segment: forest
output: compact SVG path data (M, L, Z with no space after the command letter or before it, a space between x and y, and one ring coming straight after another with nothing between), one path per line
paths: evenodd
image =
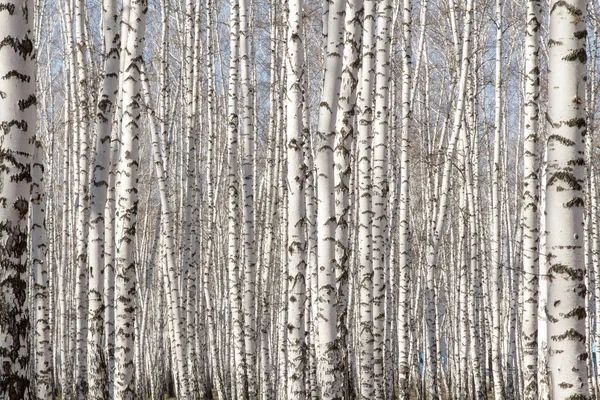
M109 400L155 399L205 400L575 400L600 399L600 240L598 119L600 0L1 0L0 21L0 399Z

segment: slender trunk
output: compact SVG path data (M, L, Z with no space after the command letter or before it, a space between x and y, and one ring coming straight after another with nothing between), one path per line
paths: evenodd
M547 310L548 326L548 361L551 395L553 399L575 398L588 399L589 395L587 372L587 351L585 343L585 294L586 296L583 239L583 220L584 200L583 189L585 180L584 137L586 130L585 100L586 60L586 38L585 21L587 0L562 1L556 0L550 3L549 55L548 148L546 215L548 273L549 277Z
M523 347L524 397L528 400L538 400L537 375L537 338L538 334L537 323L538 298L539 234L538 223L539 185L539 153L537 144L539 140L539 62L541 11L541 0L530 0L527 4L527 12L525 74L525 119L524 148L523 217L522 221L523 233L523 317L522 329L523 337Z
M360 344L358 349L360 357L359 370L359 393L361 399L375 399L374 362L373 309L373 247L372 226L373 222L372 205L372 155L373 125L373 89L375 77L375 51L376 5L374 0L366 0L364 4L364 30L362 46L362 67L360 79L360 90L357 97L358 125L357 152L357 166L358 178L357 183L359 200L358 205L358 242L357 253L359 261L358 266L358 279L360 303L359 308L359 323L360 327L357 335L360 339Z
M234 351L232 353L234 362L231 368L235 370L235 386L236 396L232 398L248 399L248 384L246 372L246 359L244 335L244 311L242 307L242 299L243 295L240 271L239 241L238 224L240 213L239 204L238 157L238 140L239 118L238 112L239 96L239 77L238 73L239 67L240 25L239 20L240 6L238 0L231 0L230 39L231 46L228 103L228 157L227 161L228 167L228 243L229 305L232 322Z
M402 72L402 91L401 95L402 107L402 123L400 175L399 225L399 295L398 328L399 364L399 392L400 398L407 398L409 394L408 390L409 372L409 311L410 303L409 299L410 287L410 251L409 234L410 230L408 213L410 200L409 191L409 164L410 166L408 151L411 138L412 117L411 100L410 94L412 73L411 22L411 0L403 0L402 32L403 36Z
M89 387L88 395L89 399L104 399L109 396L108 375L106 360L104 356L104 330L105 326L104 315L105 235L105 209L108 185L110 164L111 130L119 81L120 55L120 47L117 2L113 0L107 0L103 2L104 66L104 77L97 107L98 111L96 123L97 129L96 154L91 189L89 239L88 243L89 259L89 281L88 300L89 314L87 373L87 379Z
M358 70L361 59L362 28L363 22L363 0L358 0L347 1L345 13L345 39L343 53L342 79L336 123L335 150L334 154L335 174L334 178L336 218L335 245L337 294L337 331L341 362L341 373L345 383L343 389L344 396L348 397L348 350L347 345L348 327L347 316L348 312L349 260L350 255L349 236L349 215L350 211L349 192L351 147L354 135L356 96L356 90L358 82Z
M317 348L319 385L321 389L321 398L325 400L342 399L339 350L337 342L337 316L336 303L337 297L335 267L335 230L336 226L334 192L334 154L335 124L338 107L342 61L343 47L343 19L345 0L334 0L333 2L325 1L327 15L323 14L326 21L326 52L322 99L320 103L316 148L317 152L316 162L318 197L317 223L318 245L318 293L317 314L318 343Z
M247 0L239 0L240 23L239 38L239 62L243 107L243 132L242 139L243 154L242 158L243 200L242 219L243 223L242 238L243 243L244 287L243 305L244 309L244 327L246 362L246 371L248 383L248 395L251 400L257 398L256 337L255 297L256 275L256 254L254 232L254 145L254 113L253 100L254 92L251 81L250 46L250 8Z
M304 400L306 396L305 380L307 369L307 363L305 337L306 264L305 222L306 218L304 185L305 181L303 146L303 76L305 72L303 42L302 0L291 0L289 5L286 72L287 76L286 96L287 100L287 157L288 211L287 222L288 240L287 244L288 260L288 269L287 278L288 284L287 299L288 311L287 330L288 348L287 353L288 399Z
M49 306L49 283L46 229L46 198L44 184L43 148L40 141L36 141L35 150L32 166L31 219L32 263L34 282L34 305L35 343L34 347L36 356L35 365L35 396L39 399L51 398L53 394L53 387L51 353L51 332L50 315L52 310Z
M501 230L501 170L500 151L502 140L501 135L502 113L502 79L501 75L502 67L502 0L496 0L496 19L497 33L496 37L495 102L495 129L492 174L492 228L490 277L491 285L490 289L491 293L490 299L492 310L492 368L494 384L494 395L497 400L503 400L505 396L502 367L504 363L502 355L502 314L501 309L503 269L501 253L502 253Z
M383 400L385 396L384 367L384 357L386 274L389 262L388 243L388 227L387 210L389 185L388 180L388 146L390 85L390 68L391 28L392 0L384 0L377 3L377 23L378 29L376 43L376 79L373 130L373 158L372 162L373 178L372 218L373 262L373 358L375 399Z
M115 190L116 200L116 222L115 237L116 245L115 282L115 353L114 394L116 400L135 398L134 369L133 359L134 351L134 331L136 303L135 266L134 254L136 241L135 235L138 203L137 188L137 177L139 161L139 127L141 94L140 75L144 41L147 4L145 0L132 0L129 19L130 32L127 37L123 86L123 114L122 133L120 141L119 161L117 165Z

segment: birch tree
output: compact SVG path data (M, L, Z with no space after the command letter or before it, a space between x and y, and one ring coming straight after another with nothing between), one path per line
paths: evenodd
M541 20L541 3L537 0L527 1L527 8L525 60L525 101L524 164L523 203L523 261L524 283L523 333L524 345L524 394L527 399L538 399L537 382L537 335L538 282L539 248L537 214L539 198L539 157L538 152L539 130L539 81L540 77L539 60Z
M50 398L53 394L51 347L51 333L50 316L52 312L49 302L50 295L49 276L47 257L46 219L46 198L44 184L43 148L40 141L36 139L33 161L31 169L32 181L31 204L31 240L32 264L34 279L34 303L35 343L35 396L39 399Z
M5 322L0 324L0 358L1 364L0 393L3 397L13 400L30 398L30 349L28 340L30 333L30 319L28 307L28 279L29 275L28 242L29 235L27 221L30 204L31 179L31 165L34 152L33 140L36 129L36 105L34 64L35 54L32 34L33 8L29 0L21 3L7 3L0 11L0 35L2 39L0 49L0 75L5 78L0 80L0 118L3 134L0 139L0 200L0 285L0 320Z
M286 72L287 78L287 106L287 182L289 187L288 198L288 242L287 247L289 264L288 269L288 367L288 398L302 400L306 398L306 379L307 365L305 337L306 266L305 218L306 219L304 185L305 185L303 147L303 104L304 62L302 40L302 0L292 0L289 4Z
M318 337L317 342L318 378L322 400L342 398L341 388L339 349L337 345L337 327L335 257L335 227L334 164L333 156L335 133L335 124L338 107L342 61L340 56L343 52L343 12L345 1L335 0L330 4L326 2L324 18L327 22L326 49L322 99L319 108L319 115L316 139L316 162L318 197L317 213L318 257L318 286L317 321Z
M410 266L409 261L409 218L408 214L409 206L409 160L408 149L410 138L412 121L410 92L412 75L411 28L412 0L403 0L402 24L403 42L402 66L403 70L401 99L402 103L402 121L400 179L399 230L399 297L398 327L399 353L399 395L403 398L408 397L409 365L409 297L409 270Z
M144 41L147 4L144 0L132 0L129 21L130 32L127 36L127 43L125 49L125 77L123 81L123 125L116 180L117 220L115 232L116 236L115 295L115 360L114 399L133 399L135 395L133 366L135 293L135 266L134 253L138 198L137 193L137 179L139 160L139 143L140 95L141 91L140 76Z
M585 343L585 276L583 240L583 223L585 167L584 157L586 126L585 101L586 57L586 36L585 23L587 0L552 1L550 5L549 55L548 132L546 202L547 260L549 273L547 310L548 328L548 364L552 399L569 398L589 399L586 361L588 354Z
M378 29L375 48L376 52L376 72L373 131L373 225L372 229L373 247L373 325L374 354L373 367L375 393L375 399L383 400L385 396L384 367L385 306L386 288L386 270L388 266L388 212L387 208L389 187L388 178L388 133L390 104L390 63L392 2L387 0L377 2L377 21Z
M88 243L89 257L89 269L90 273L88 299L90 324L88 332L88 375L89 389L88 398L101 399L106 398L108 390L108 373L104 351L104 278L105 256L104 252L105 232L105 210L109 177L110 159L111 131L119 81L120 53L120 47L117 4L112 0L103 1L104 64L104 79L97 107L98 111L96 123L97 128L96 143L96 154L91 189L90 212L90 238Z

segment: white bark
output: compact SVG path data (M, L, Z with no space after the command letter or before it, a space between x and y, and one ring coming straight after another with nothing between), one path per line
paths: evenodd
M243 154L242 158L243 200L243 207L242 218L243 224L242 239L244 250L243 257L244 273L244 294L243 298L244 316L244 327L246 362L246 371L248 382L248 395L250 399L255 399L258 393L257 384L256 351L256 305L255 298L256 276L256 250L254 234L254 147L254 111L253 100L254 92L251 81L250 46L250 9L248 0L239 0L240 22L239 38L240 74L243 105L243 130L242 139Z
M359 353L360 357L359 372L359 391L361 399L375 399L374 360L373 309L373 245L372 228L373 222L372 199L372 176L373 104L373 92L375 76L375 51L376 5L374 0L365 0L364 5L364 29L362 47L362 66L360 80L360 90L357 100L358 122L357 154L358 190L358 247L359 323L359 330L358 334L360 341Z
M546 194L547 253L549 279L548 288L548 301L546 306L548 323L548 364L552 399L589 399L587 368L587 351L585 343L585 301L586 289L584 279L585 274L583 240L583 220L584 200L583 189L585 180L584 137L586 130L585 100L586 58L586 37L585 22L587 0L562 1L556 0L550 3L549 56L548 145L548 156Z
M29 340L30 320L28 306L29 257L28 252L28 225L27 221L30 203L31 181L30 169L34 152L33 140L36 129L36 105L34 65L35 51L31 36L33 15L30 1L19 3L8 3L0 13L0 36L3 44L0 48L0 74L4 79L0 79L0 123L2 127L0 142L0 260L2 266L0 273L0 321L6 321L0 324L0 361L2 377L0 388L0 396L11 400L30 399L29 374L30 353Z
M491 239L491 254L490 275L491 287L490 302L492 317L492 368L494 384L494 395L496 399L503 400L505 396L502 367L504 363L501 345L502 332L501 309L503 266L501 260L502 247L501 236L501 169L500 152L502 140L501 135L502 113L502 61L502 0L496 0L495 21L497 29L496 41L495 78L495 125L494 146L492 170L492 211L491 222L492 226Z
M34 307L33 312L35 332L35 394L38 400L53 397L53 385L51 351L52 346L51 337L50 315L53 311L49 306L49 279L47 257L46 218L46 197L44 185L44 175L43 152L41 142L36 141L36 147L33 159L32 167L31 218L32 264L34 280Z
M288 212L287 221L288 241L287 245L288 267L287 279L288 283L287 300L288 307L287 338L288 349L287 353L288 399L304 400L306 396L306 388L305 381L307 369L307 355L305 339L306 264L305 222L306 218L304 185L305 181L303 146L303 89L305 69L304 61L302 16L303 12L302 0L292 0L289 4L286 71L287 77L286 103L287 117L287 162Z
M527 4L527 10L525 76L525 121L524 144L523 219L523 292L523 355L524 395L527 400L537 400L538 396L537 383L537 359L538 331L537 327L539 250L538 208L539 196L539 153L537 144L539 140L539 77L540 79L539 59L541 20L541 0L529 0Z
M87 337L88 354L87 379L89 387L88 394L89 399L105 399L108 395L108 374L106 362L104 355L104 330L105 326L104 315L105 233L105 210L109 177L110 161L111 130L119 81L118 77L120 66L120 46L117 4L115 0L106 0L103 4L103 24L104 44L103 48L104 64L104 77L97 107L97 116L96 125L97 129L96 152L91 189L89 239L88 243L89 265L88 315L89 319L89 327Z
M346 2L342 0L334 0L333 2L325 1L327 11L326 46L325 67L322 96L319 108L319 117L316 138L316 162L318 197L317 217L318 251L318 291L317 316L318 342L317 346L318 368L318 377L322 400L342 398L339 349L337 345L337 314L336 305L337 297L335 267L335 229L334 164L333 155L335 132L335 124L339 98L343 48L343 10Z
M229 296L229 307L231 315L233 335L232 341L234 347L233 356L232 375L235 375L235 389L238 399L248 399L248 385L246 371L246 360L244 334L244 313L242 307L242 299L243 295L240 270L239 242L238 223L240 214L239 205L238 156L238 140L239 118L238 113L239 93L238 89L239 83L238 71L239 67L239 45L240 39L239 10L240 6L238 0L231 0L230 35L230 65L228 103L228 130L227 135L228 147L227 151L228 179L228 274Z
M412 117L410 92L412 75L411 16L412 0L404 0L402 18L403 49L402 60L402 92L401 96L402 108L402 120L400 174L399 225L399 251L399 307L398 316L399 376L398 389L401 398L407 398L409 394L408 390L409 372L409 341L410 273L409 214L408 216L410 198L409 193L410 166L408 151L411 138Z
M116 220L115 307L115 353L114 396L117 400L134 398L135 394L133 357L134 353L134 328L136 304L135 293L135 261L134 257L138 199L137 179L139 160L140 107L141 97L140 72L142 63L147 5L146 0L132 0L129 18L130 31L128 35L125 50L125 66L122 90L123 94L123 119L120 143L119 160L117 167L115 188L116 200Z
M388 181L388 140L390 103L390 61L392 0L384 0L377 3L377 34L375 52L376 72L373 131L373 153L372 166L373 174L372 221L373 303L373 358L375 399L383 400L385 396L384 367L385 307L386 283L386 272L389 263L388 242L388 229L387 210L389 186Z

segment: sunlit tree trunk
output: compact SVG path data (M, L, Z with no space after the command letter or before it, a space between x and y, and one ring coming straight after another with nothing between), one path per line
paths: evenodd
M338 107L343 48L343 12L346 1L334 0L333 2L325 1L324 19L327 25L325 66L322 97L319 108L319 116L316 137L316 166L318 197L317 215L318 255L318 285L316 319L318 334L317 350L319 386L321 390L321 399L342 399L339 349L337 345L337 316L336 303L337 299L335 265L335 231L336 227L334 185L334 152L335 124Z
M75 134L78 139L78 163L76 195L76 215L77 264L75 284L76 330L76 360L75 379L74 383L76 398L82 400L86 398L88 390L87 373L88 300L88 282L89 278L88 265L87 242L89 231L89 157L90 153L89 146L90 138L88 105L87 64L85 42L85 36L86 9L85 2L81 0L74 0L75 24L75 45L77 81L76 89L77 93L75 97L77 101L74 105L77 110L77 117Z
M347 346L348 326L348 297L350 268L349 217L350 211L349 192L351 147L354 136L355 119L356 93L361 55L363 12L363 0L352 0L346 2L345 13L345 25L342 76L339 101L339 107L336 118L336 129L334 158L335 170L334 184L335 188L336 225L335 240L337 295L337 333L339 340L341 371L344 381L343 393L349 397L347 380L348 374L348 350Z
M373 92L375 77L375 54L376 4L374 0L365 0L364 5L364 29L362 45L362 68L360 78L360 90L357 97L358 125L357 153L358 223L358 244L357 248L358 264L359 308L358 312L359 328L357 334L360 343L358 350L360 362L358 366L359 370L359 393L361 399L375 399L374 367L373 306L373 247L372 227L373 223L372 204L372 151L373 129Z
M586 296L583 239L584 184L585 180L584 137L586 130L585 98L586 62L586 37L585 22L587 0L553 0L550 5L549 55L548 146L546 216L548 275L548 300L546 305L548 324L548 364L552 399L589 399L587 368L587 354L585 334L585 294Z
M495 128L492 173L492 214L491 218L492 226L491 238L490 291L490 302L492 317L492 368L494 384L494 395L497 400L503 400L505 396L502 367L504 362L502 352L502 317L502 265L501 256L502 252L501 231L501 169L500 152L502 140L501 135L502 113L502 32L502 0L496 0L496 8L495 21L497 29L496 41L495 78Z
M28 239L29 235L27 222L30 203L31 181L31 165L34 152L34 137L36 129L36 106L34 64L35 57L32 30L33 8L31 3L26 0L19 3L6 3L0 14L0 36L3 44L0 48L0 76L4 77L0 82L0 118L3 133L0 142L0 248L0 319L0 353L1 374L0 385L0 396L12 400L28 399L33 396L30 392L30 348L29 344L30 324L28 305L28 280L29 274Z
M409 313L410 301L408 297L410 292L410 275L409 214L409 161L408 149L411 138L412 117L410 92L412 83L411 11L412 7L412 0L404 0L402 18L403 51L402 58L402 91L401 95L402 109L402 128L400 149L401 153L400 170L400 190L398 227L399 249L399 306L398 315L399 377L398 386L400 398L406 398L410 395L408 391L409 373Z
M146 0L132 0L129 18L130 31L128 35L125 50L125 64L123 86L123 119L120 143L119 160L116 171L115 193L116 197L116 222L115 307L115 352L114 397L118 400L135 399L134 368L133 360L134 346L134 329L136 305L135 264L134 254L136 241L135 237L138 203L137 179L139 160L139 148L141 88L140 74L144 42L147 5Z
M248 0L239 0L239 14L240 18L239 39L239 56L240 80L243 104L242 167L243 191L242 195L243 203L242 217L243 225L242 234L244 251L243 256L243 287L244 327L246 362L246 371L248 383L248 394L250 399L257 398L256 337L255 295L256 277L256 253L254 233L254 156L254 112L253 101L254 91L251 78L250 41L251 30L250 25L250 6Z
M287 332L288 348L287 353L288 399L304 400L306 396L306 388L305 381L307 369L307 355L305 337L306 265L306 251L305 224L306 218L304 185L305 179L303 148L303 89L305 68L304 64L303 33L303 15L302 0L292 0L289 4L286 71L287 77L287 138L286 142L287 146L288 224L287 223L288 237L287 249L288 255L288 288L287 295L288 313Z
M377 1L377 24L376 53L376 74L373 129L373 157L372 162L373 176L372 221L373 283L373 357L375 399L383 400L385 396L384 367L385 309L386 284L386 270L389 264L387 207L389 186L388 181L388 140L390 103L390 61L392 1L388 0Z
M238 169L238 141L239 119L238 111L239 97L239 67L240 25L239 20L240 6L237 0L231 0L230 35L230 64L228 106L228 130L227 135L228 147L227 151L228 179L228 267L229 305L232 323L234 354L233 358L234 362L230 367L236 371L231 373L235 378L235 387L237 398L242 399L248 399L248 385L246 371L246 359L244 337L244 311L242 307L242 299L243 295L240 270L239 241L240 241L238 223L240 215Z
M523 307L523 355L524 393L525 398L529 400L537 400L538 396L537 383L537 342L538 331L537 327L538 289L539 240L538 217L537 213L539 201L539 153L537 144L539 140L539 74L539 59L541 19L541 0L529 0L527 4L527 9L525 74L525 118L524 151L523 216L522 222L523 228L523 294L524 298Z
M33 304L34 308L35 340L35 394L38 399L44 399L53 397L53 384L51 352L52 347L51 336L50 316L53 311L50 307L49 300L49 282L46 229L46 197L44 183L43 149L40 141L36 141L35 150L31 171L32 177L31 208L31 228L32 264L34 280L34 300Z
M104 354L104 332L105 324L104 317L105 229L105 208L107 196L110 162L111 130L119 81L120 59L120 46L117 4L115 0L106 0L103 4L103 14L104 54L104 77L97 107L97 116L96 125L97 129L96 152L91 188L89 242L88 240L89 262L88 319L89 318L88 340L87 379L89 387L88 396L92 399L105 399L108 395L108 373L106 361Z

